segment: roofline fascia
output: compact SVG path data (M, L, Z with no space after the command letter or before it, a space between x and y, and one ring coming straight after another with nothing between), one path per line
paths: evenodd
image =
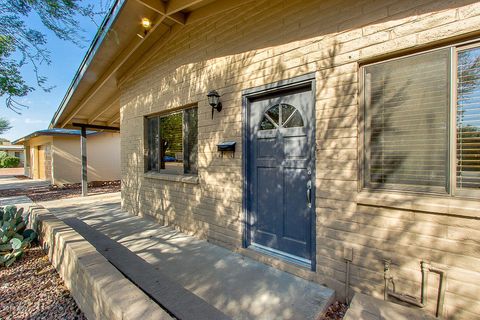
M58 123L59 118L65 109L73 94L90 64L97 52L100 46L103 42L111 27L116 20L120 12L127 0L116 0L115 4L111 8L107 16L103 20L89 48L76 72L72 81L66 93L54 115L49 125L49 129L55 128Z
M36 131L30 134L20 138L11 142L14 145L18 145L27 141L33 138L35 138L41 136L63 136L68 137L75 136L79 136L82 134L80 133L74 133L54 132L42 132L42 130L38 131ZM100 132L94 131L89 131L88 130L87 135L92 135L97 134ZM80 131L77 129L73 129L73 131Z

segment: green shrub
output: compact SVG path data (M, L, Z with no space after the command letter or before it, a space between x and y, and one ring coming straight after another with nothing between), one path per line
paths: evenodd
M0 162L2 158L3 159L7 157L8 157L8 153L4 151L0 151Z
M9 157L1 158L0 159L0 167L3 168L15 168L19 166L20 160L19 158L15 157L7 156Z

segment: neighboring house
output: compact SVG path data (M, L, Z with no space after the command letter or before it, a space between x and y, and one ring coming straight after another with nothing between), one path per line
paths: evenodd
M15 145L10 144L12 143L3 142L1 143L0 144L0 151L6 152L8 156L12 157L16 157L20 159L19 167L23 166L24 164L24 148L23 146Z
M47 180L54 184L59 185L77 183L81 182L80 130L56 129L47 129L34 132L13 142L16 144L22 144L25 148L26 159L24 167L26 176L35 179ZM88 167L88 181L101 181L116 180L120 179L120 137L118 133L98 133L91 131L87 132L89 143L87 153L89 158Z
M333 287L340 298L345 296L347 261L351 261L350 289L383 298L385 260L390 259L396 290L419 298L421 285L421 260L448 273L446 285L440 288L444 300L439 309L448 318L471 319L480 317L480 112L480 3L476 1L419 0L413 1L279 1L153 1L118 1L103 25L114 37L99 33L50 126L73 129L75 123L121 127L122 207L132 213L153 216L161 224L170 225L307 279ZM429 295L427 310L435 311L440 277L431 271L426 289ZM206 93L217 90L223 109L212 113ZM217 152L218 143L236 141L235 152ZM141 26L140 16L159 24Z

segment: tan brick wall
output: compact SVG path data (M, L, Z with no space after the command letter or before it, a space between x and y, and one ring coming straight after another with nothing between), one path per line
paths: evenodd
M152 49L142 66L123 83L121 101L123 207L136 214L153 216L163 223L174 225L184 231L197 234L219 244L240 250L242 229L242 90L316 71L317 207L317 272L313 273L276 262L271 262L280 268L333 287L342 297L345 274L344 248L353 248L352 285L354 290L381 296L383 289L383 258L393 259L392 271L399 291L419 296L420 260L427 259L438 267L449 268L445 308L450 319L469 319L480 316L480 303L477 298L480 287L480 272L479 219L446 214L423 207L420 212L410 208L397 209L395 204L360 204L358 189L358 63L390 54L452 41L478 32L480 21L480 5L474 1L297 1L272 1L252 2L234 11L211 18L201 24L183 27L163 48ZM144 178L144 156L143 117L148 114L165 111L194 103L198 104L199 120L199 185ZM214 88L222 94L223 111L212 118L205 94ZM235 140L238 148L234 159L221 157L215 150L216 143L225 140ZM437 277L431 274L428 310L435 308Z

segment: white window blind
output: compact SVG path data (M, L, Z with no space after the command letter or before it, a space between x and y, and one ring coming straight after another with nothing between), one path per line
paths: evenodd
M364 79L365 93L365 173L366 185L370 187L389 187L405 189L446 191L448 176L448 123L449 101L449 71L450 49L436 51L371 65L364 68L365 75Z
M458 52L457 79L457 111L456 124L457 128L456 155L457 160L456 171L456 177L457 189L480 189L480 48L474 48Z

